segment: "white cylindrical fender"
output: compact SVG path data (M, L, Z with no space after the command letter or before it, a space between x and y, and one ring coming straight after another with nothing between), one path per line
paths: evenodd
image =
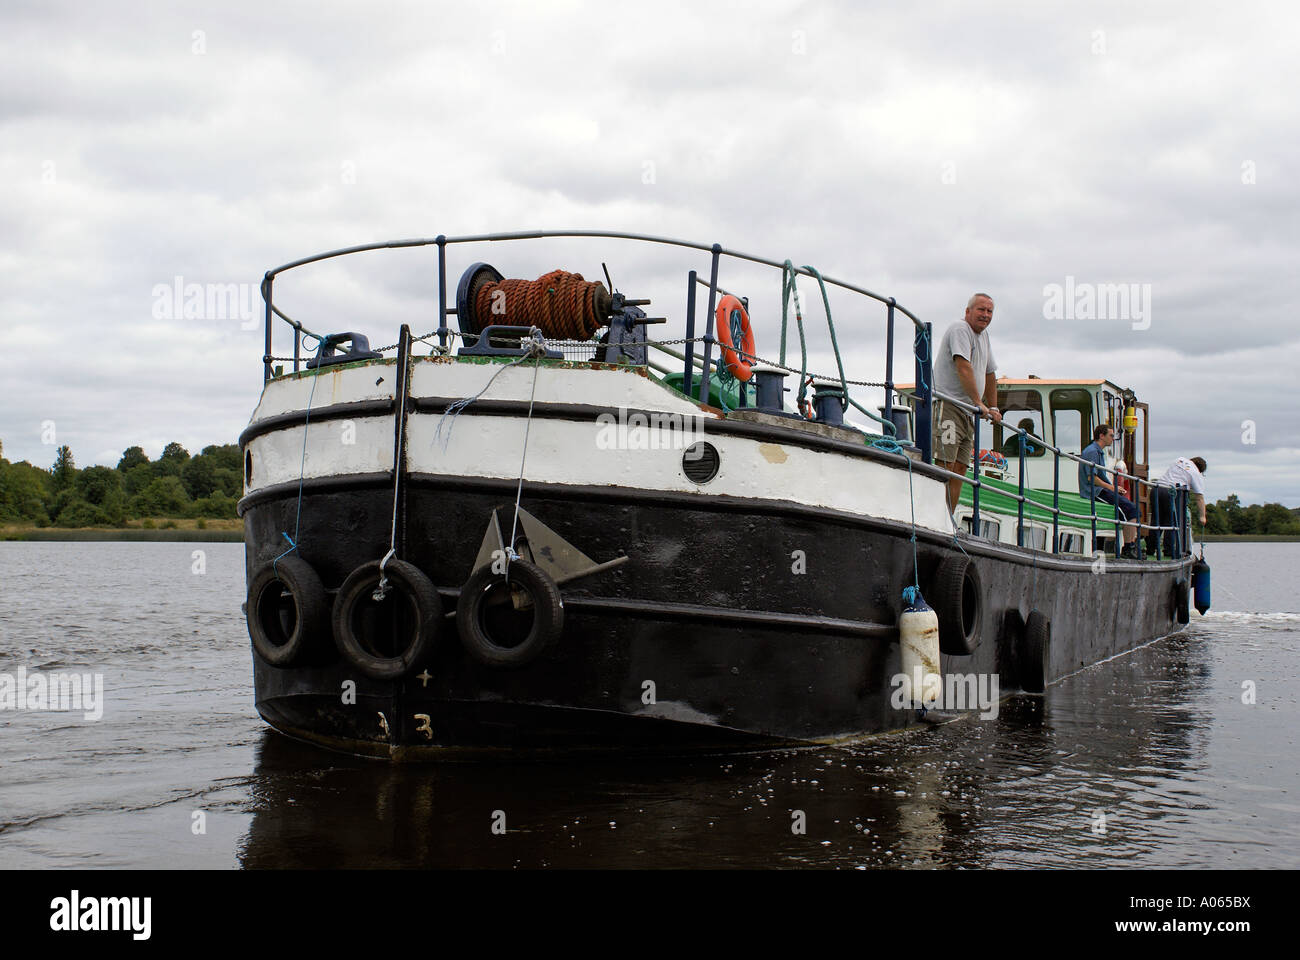
M921 601L919 606L909 605L902 614L899 621L901 659L903 676L902 689L903 699L911 702L914 707L931 706L939 699L942 688L940 667L939 626L937 614Z

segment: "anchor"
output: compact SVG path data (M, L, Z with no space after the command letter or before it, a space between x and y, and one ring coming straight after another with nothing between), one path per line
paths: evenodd
M628 561L630 557L623 555L604 563L597 563L523 508L518 508L518 518L523 534L524 550L512 555L521 556L536 565L552 579L557 586L612 569ZM501 555L511 556L512 552L502 535L498 510L494 508L470 574L488 565Z

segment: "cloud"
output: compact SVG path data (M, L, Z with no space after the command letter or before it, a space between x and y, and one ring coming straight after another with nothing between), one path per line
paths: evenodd
M267 268L330 248L393 238L579 225L680 236L813 266L897 299L943 332L975 288L992 291L999 304L991 332L1004 373L1109 377L1152 402L1153 456L1213 451L1212 481L1294 504L1297 393L1286 374L1300 357L1289 311L1297 300L1298 133L1289 101L1300 67L1274 39L1294 32L1297 15L1284 7L1199 3L1137 8L1115 2L1057 11L1007 3L960 5L761 3L736 11L696 4L619 7L586 3L368 6L331 2L237 8L142 2L129 14L71 4L8 4L0 16L0 308L6 324L0 432L8 458L53 462L40 428L50 418L84 464L138 443L155 455L172 438L191 448L234 439L257 401L262 335L238 319L155 319L154 288L175 282L256 285ZM435 326L434 250L380 252L291 273L276 283L277 303L315 330L355 329L386 345L404 321L421 333ZM606 261L622 289L648 297L680 336L687 268L708 271L708 258L594 240L557 249L519 244L450 252L451 284L473 256L524 277L562 266L595 278ZM1044 287L1075 283L1151 285L1150 328L1136 330L1129 319L1048 319ZM846 365L863 380L883 377L883 308L835 292L831 304ZM751 295L761 354L779 352L779 275L728 263L723 281ZM801 282L817 372L835 371L815 283ZM910 378L909 333L900 324L899 379ZM1257 422L1257 444L1239 442L1245 419Z

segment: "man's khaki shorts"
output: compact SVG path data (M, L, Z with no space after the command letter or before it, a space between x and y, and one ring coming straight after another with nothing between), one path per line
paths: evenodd
M935 460L946 463L960 463L964 468L970 465L973 449L973 418L959 407L942 401L936 401L933 408L932 435L932 455Z

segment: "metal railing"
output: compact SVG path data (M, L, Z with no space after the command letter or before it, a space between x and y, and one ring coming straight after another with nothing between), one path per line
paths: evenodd
M1169 525L1149 524L1141 522L1140 491L1143 486L1152 490L1152 514L1157 512L1159 484L1110 468L1106 468L1060 448L1021 428L1016 428L1013 433L1018 436L1018 492L1014 494L998 490L999 494L1017 501L1017 546L1024 546L1026 503L1052 513L1052 554L1059 554L1059 521L1061 517L1090 522L1093 549L1096 553L1097 532L1096 495L1089 497L1091 513L1087 515L1077 514L1060 509L1060 462L1062 457L1083 466L1092 474L1108 474L1114 486L1120 477L1132 481L1133 502L1138 511L1138 517L1132 525L1137 526L1139 539L1146 532L1156 532L1156 560L1162 560L1163 533L1172 530L1175 542L1175 559L1187 555L1190 543L1190 531L1187 519L1187 488L1180 484L1173 486L1174 516L1178 521ZM927 397L904 395L903 399L914 404L918 421L922 415L921 404L928 408L924 414L932 418L933 398L938 398L971 414L973 418L972 478L952 472L936 464L936 468L951 478L957 478L972 487L972 533L978 535L980 528L980 494L984 484L980 479L980 424L985 419L978 407L964 400L927 387ZM1053 453L1053 503L1050 508L1026 495L1026 445L1030 441ZM1118 558L1122 549L1122 527L1127 525L1116 501L1114 505L1115 553ZM927 463L933 463L932 450L923 447L922 453ZM917 378L918 385L931 383L927 369L925 379Z
M895 300L865 288L801 267L727 248L717 243L707 244L645 234L587 230L566 230L498 233L399 240L346 247L292 261L266 272L260 287L265 306L264 355L264 382L272 378L273 319L278 318L293 330L293 370L299 372L302 360L302 340L305 335L321 342L325 338L284 314L273 302L273 283L280 274L309 264L368 251L429 246L437 246L438 328L419 340L437 336L439 351L448 352L448 339L461 334L447 327L447 318L458 313L447 301L446 249L448 245L562 238L612 239L656 243L710 253L710 276L706 283L694 270L688 274L682 392L693 397L698 382L699 397L708 401L711 377L720 372L721 355L715 362L715 313L719 292L726 294L717 281L722 257L764 265L808 277L876 301L886 307L886 339L883 413L891 419L895 401L894 369L895 313L899 312L914 324L913 352L916 395L902 398L914 405L915 441L924 462L932 465L933 405L936 396L974 415L974 478L958 477L973 487L972 531L978 534L980 519L979 431L982 418L977 407L959 398L946 396L933 389L932 324L922 321ZM1045 509L1045 505L1025 496L1025 440L1030 439L1054 453L1052 553L1059 553L1059 522L1062 517L1091 521L1095 552L1097 522L1095 497L1090 517L1060 510L1060 458L1089 463L1021 429L1019 489L1015 497L1019 522L1017 544L1024 547L1026 502ZM1175 492L1178 522L1168 525L1137 524L1143 531L1174 531L1180 554L1189 542L1186 527L1186 489L1180 486ZM695 337L696 285L709 287L704 337ZM1120 553L1122 518L1116 508L1115 528L1116 554ZM1146 487L1157 486L1127 474L1118 474ZM697 339L704 343L703 359L694 356ZM943 468L935 467L950 478L959 476ZM1156 554L1160 557L1161 537L1158 532ZM746 404L744 389L740 390L740 403ZM845 400L874 417L855 401L849 401Z
M301 339L304 334L319 340L320 336L284 314L273 302L273 283L279 275L302 266L348 255L375 250L434 246L438 247L438 291L439 301L437 334L440 348L446 350L448 337L453 333L447 326L447 318L457 312L447 304L446 247L457 244L563 238L612 239L656 243L711 253L708 311L704 341L706 362L702 379L703 395L707 396L710 361L715 343L713 318L719 290L717 281L720 259L726 257L781 269L784 263L722 246L644 234L609 231L564 230L499 233L399 240L351 246L295 260L268 271L261 282L261 293L265 304L264 381L271 379L273 318L278 317L294 330L294 371L300 370ZM912 313L894 300L852 283L822 275L823 282L869 298L886 306L888 315L887 381L887 398L892 392L893 316L895 309L910 319L917 328L927 327ZM794 268L797 274L812 278L816 275L805 268ZM688 316L693 317L693 292L689 297Z

